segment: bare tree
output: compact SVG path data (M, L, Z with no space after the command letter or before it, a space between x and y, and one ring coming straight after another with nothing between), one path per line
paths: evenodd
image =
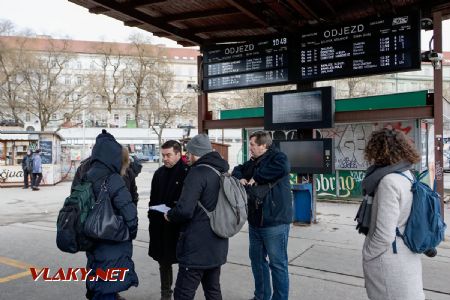
M0 116L4 119L14 119L14 124L24 124L20 116L23 107L20 100L21 91L24 80L20 70L20 63L23 52L23 46L25 43L26 39L18 37L14 38L10 37L5 39L0 40L0 105L2 108L0 111ZM14 33L14 25L9 21L0 22L0 35L5 36Z
M211 108L216 110L227 109L246 108L251 107L260 107L264 106L264 94L270 92L290 90L296 88L292 85L286 85L284 86L267 87L248 89L236 90L234 93L235 97L230 100L229 93L227 93L225 98L220 97L220 93L211 94L210 98L213 106Z
M153 91L152 95L145 99L146 100L142 108L143 114L143 118L148 122L149 126L158 137L158 145L161 146L163 130L168 127L174 122L175 118L185 115L189 112L190 105L194 99L194 95L191 93L173 93L174 73L171 71L167 62L161 61L157 65L152 74L150 82Z
M139 127L139 118L141 107L146 100L147 99L152 97L155 91L153 89L152 81L155 76L157 66L165 63L165 61L162 48L150 44L150 40L144 38L142 35L137 34L130 36L131 44L130 51L132 55L128 58L128 79L131 84L134 96L131 98L134 106L134 113L137 127Z
M76 113L84 109L80 96L80 87L76 84L65 84L63 78L65 65L75 58L70 53L67 40L57 40L49 39L45 41L47 46L46 50L42 52L29 52L23 56L22 63L22 71L26 87L24 94L25 100L25 109L38 118L40 122L41 130L45 130L50 121L57 121L61 119L52 119L53 115L63 111L70 114Z
M95 63L100 67L100 71L90 75L90 86L95 90L93 90L96 94L101 96L103 102L106 102L106 106L108 113L108 127L110 127L110 123L113 106L117 105L119 101L123 96L126 82L126 68L127 68L123 53L111 43L102 43L101 47L96 52L102 56L101 60Z

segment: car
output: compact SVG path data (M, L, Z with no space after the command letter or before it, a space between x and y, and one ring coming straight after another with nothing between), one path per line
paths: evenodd
M130 155L133 159L141 161L149 161L150 159L150 157L146 155L142 154L144 153L136 152L138 153L131 153Z

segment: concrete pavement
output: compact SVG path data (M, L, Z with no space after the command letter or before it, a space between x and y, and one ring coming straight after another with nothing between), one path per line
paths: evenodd
M0 189L0 299L84 299L84 282L34 282L25 272L28 265L47 267L53 269L84 266L86 259L84 253L70 254L60 252L55 245L55 225L57 213L69 191L70 183L61 183L56 186L44 187L37 192L16 188ZM364 237L356 233L353 219L357 209L357 204L350 204L319 202L317 206L318 216L318 224L303 227L291 226L288 252L290 267L290 299L327 299L331 300L352 299L366 299L361 263L361 249ZM157 265L147 254L148 240L148 221L146 215L151 177L156 165L147 163L137 182L141 200L138 206L140 220L138 237L134 243L134 258L141 285L121 294L128 299L159 299L159 277ZM252 297L253 284L248 256L248 237L247 226L242 231L230 240L230 247L227 264L223 267L221 281L224 299L248 299ZM423 256L424 282L427 298L435 300L450 299L450 234L447 230L447 241L440 246L437 257L431 259ZM200 287L196 299L204 299ZM450 204L447 204L445 214L450 217Z

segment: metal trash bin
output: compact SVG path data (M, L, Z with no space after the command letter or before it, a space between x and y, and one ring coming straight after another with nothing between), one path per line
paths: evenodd
M295 225L311 224L313 219L313 204L312 183L306 183L304 184L293 184L292 187L294 202L293 206L294 210L294 219L293 221Z

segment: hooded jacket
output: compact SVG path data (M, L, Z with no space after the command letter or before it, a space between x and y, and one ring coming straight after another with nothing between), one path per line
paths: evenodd
M137 208L132 202L131 196L120 174L122 159L122 146L116 141L112 135L105 131L98 136L92 151L90 167L86 174L86 179L93 183L93 191L97 198L102 184L107 177L107 186L112 204L115 210L116 214L121 215L129 229L130 236L130 240L122 242L96 241L92 250L85 253L88 259L87 263L87 267L94 270L98 268L105 270L109 268L126 268L129 270L126 274L124 281L86 281L88 291L103 294L114 293L126 290L131 286L138 286L138 278L135 272L132 257L133 248L131 239L136 238L138 221L137 216Z
M228 239L221 238L212 231L209 218L203 210L198 205L199 200L208 211L214 210L218 200L220 185L220 178L214 171L207 167L199 165L204 164L212 166L220 172L227 172L229 168L228 163L216 152L211 152L206 154L193 164L184 182L180 198L175 207L168 212L168 219L172 222L181 224L181 230L179 239L177 245L177 257L180 267L199 269L211 269L225 264L228 252Z

